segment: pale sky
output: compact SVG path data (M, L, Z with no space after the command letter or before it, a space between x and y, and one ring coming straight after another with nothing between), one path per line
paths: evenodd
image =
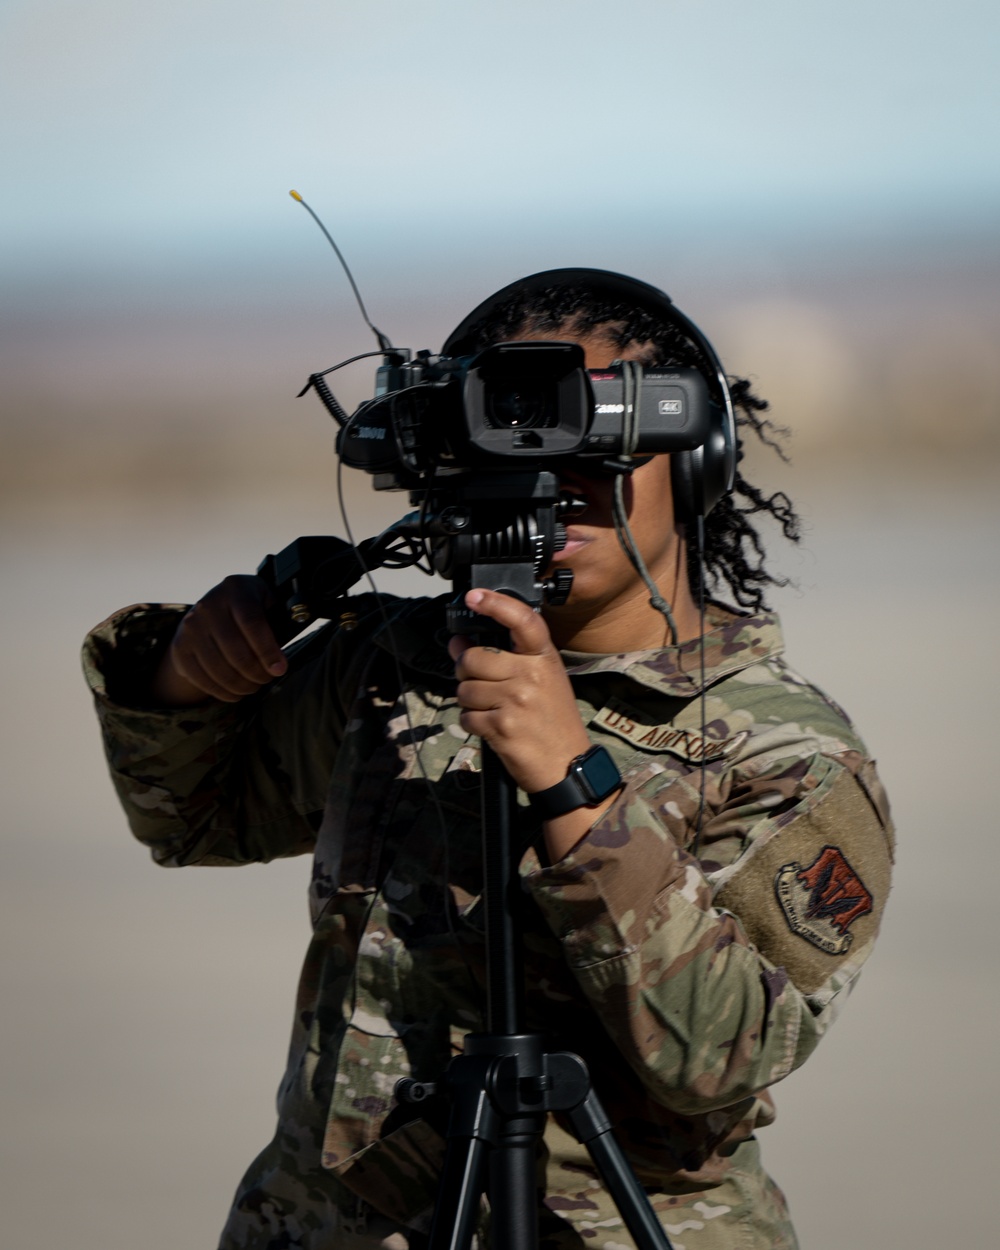
M627 236L650 229L837 233L867 226L892 236L897 229L988 230L1000 216L998 5L984 0L542 0L175 0L165 6L113 0L5 0L0 15L0 163L7 190L0 200L1 274L16 282L69 265L83 270L128 258L170 264L171 257L318 247L286 197L297 187L355 252L390 259L464 239L480 249L528 238Z

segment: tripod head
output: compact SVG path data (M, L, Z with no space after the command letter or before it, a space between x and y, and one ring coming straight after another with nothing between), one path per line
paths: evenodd
M256 571L272 592L273 604L268 620L282 644L316 620L336 615L340 599L365 573L380 567L400 568L418 565L426 558L430 570L453 582L455 597L448 609L447 626L452 633L480 636L493 624L464 607L464 593L475 587L511 594L538 610L544 604L564 604L572 587L572 571L558 568L549 578L543 576L554 555L566 544L565 519L581 511L584 504L562 488L554 472L519 468L441 476L433 487L420 493L419 510L408 513L379 535L354 545L335 537L301 536L276 555L267 555Z
M566 543L564 519L584 506L562 489L554 473L535 469L463 474L446 490L442 506L436 506L434 491L430 496L437 533L430 539L429 554L433 569L454 584L456 595L449 607L447 624L451 633L480 634L492 624L464 607L464 593L473 587L493 590L519 598L538 611L543 603L564 604L572 587L572 571L560 568L549 578L542 577L553 557Z

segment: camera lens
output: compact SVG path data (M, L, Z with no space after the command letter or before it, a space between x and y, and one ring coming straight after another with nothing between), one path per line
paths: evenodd
M556 423L557 412L555 388L546 385L510 383L499 381L488 388L486 399L486 412L489 423L495 428L527 429L550 428Z

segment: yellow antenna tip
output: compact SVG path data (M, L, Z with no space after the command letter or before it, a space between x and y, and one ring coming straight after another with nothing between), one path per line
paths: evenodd
M299 202L304 202L302 196L295 190L290 190L289 195L295 200Z

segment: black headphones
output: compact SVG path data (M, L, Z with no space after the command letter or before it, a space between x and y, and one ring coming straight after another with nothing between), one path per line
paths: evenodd
M540 272L511 283L482 302L451 332L441 351L448 356L463 355L475 350L473 336L479 324L491 316L497 307L515 295L530 294L553 287L581 287L597 297L624 303L678 329L703 355L712 370L705 378L711 398L712 425L708 438L700 447L671 455L672 484L675 518L682 522L705 516L734 485L737 455L735 420L727 379L718 356L700 329L674 305L669 296L658 288L634 278L604 270L584 268L565 268Z

